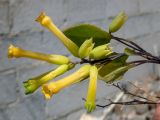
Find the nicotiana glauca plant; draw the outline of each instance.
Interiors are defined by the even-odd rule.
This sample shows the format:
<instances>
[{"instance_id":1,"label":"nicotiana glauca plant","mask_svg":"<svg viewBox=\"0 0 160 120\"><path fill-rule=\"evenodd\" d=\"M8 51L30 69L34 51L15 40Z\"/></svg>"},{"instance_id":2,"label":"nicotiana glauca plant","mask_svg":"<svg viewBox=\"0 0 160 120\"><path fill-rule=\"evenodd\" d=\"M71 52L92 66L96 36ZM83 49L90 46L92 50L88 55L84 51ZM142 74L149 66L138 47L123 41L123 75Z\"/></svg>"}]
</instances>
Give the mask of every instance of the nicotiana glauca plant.
<instances>
[{"instance_id":1,"label":"nicotiana glauca plant","mask_svg":"<svg viewBox=\"0 0 160 120\"><path fill-rule=\"evenodd\" d=\"M46 99L50 99L52 96L68 86L89 78L90 82L88 88L88 93L85 100L85 107L87 112L91 112L95 110L96 106L96 98L97 80L102 80L107 83L112 83L117 80L120 80L128 70L134 67L141 65L145 63L153 63L160 64L160 58L151 54L138 45L134 42L126 39L117 37L112 34L118 31L123 25L126 21L128 17L124 12L120 12L113 20L109 26L109 30L108 32L99 28L99 27L89 24L82 24L74 26L62 31L56 26L49 16L48 17L43 11L36 20L41 25L51 31L54 35L58 37L65 47L69 50L71 54L79 59L79 61L72 61L67 57L62 55L52 54L47 54L36 52L31 51L20 48L10 44L8 51L8 57L11 58L15 57L16 58L24 57L29 58L40 60L51 63L51 64L55 64L60 65L54 69L40 75L36 77L31 78L24 82L23 83L26 95L34 93L38 88L42 87L42 92ZM113 51L109 41L115 40L127 46L122 53L118 53ZM74 68L78 64L82 65L78 70L71 74L66 77L59 80L48 83L48 82ZM142 59L131 61L126 60L131 56L141 56Z\"/></svg>"}]
</instances>

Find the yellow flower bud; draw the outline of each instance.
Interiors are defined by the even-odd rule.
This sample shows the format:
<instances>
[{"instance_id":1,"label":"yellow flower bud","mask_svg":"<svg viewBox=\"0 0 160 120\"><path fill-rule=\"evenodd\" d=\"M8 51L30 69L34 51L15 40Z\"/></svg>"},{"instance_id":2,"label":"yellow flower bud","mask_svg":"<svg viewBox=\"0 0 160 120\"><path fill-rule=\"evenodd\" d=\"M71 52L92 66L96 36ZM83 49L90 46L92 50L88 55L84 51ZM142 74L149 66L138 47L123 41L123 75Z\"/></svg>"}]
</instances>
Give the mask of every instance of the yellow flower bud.
<instances>
[{"instance_id":1,"label":"yellow flower bud","mask_svg":"<svg viewBox=\"0 0 160 120\"><path fill-rule=\"evenodd\" d=\"M89 56L91 59L98 60L103 59L112 53L113 53L112 48L107 44L103 45L102 45L95 48L91 51Z\"/></svg>"},{"instance_id":2,"label":"yellow flower bud","mask_svg":"<svg viewBox=\"0 0 160 120\"><path fill-rule=\"evenodd\" d=\"M120 12L115 18L109 26L109 32L112 33L117 31L121 28L128 18L128 17L124 12Z\"/></svg>"},{"instance_id":3,"label":"yellow flower bud","mask_svg":"<svg viewBox=\"0 0 160 120\"><path fill-rule=\"evenodd\" d=\"M85 103L85 107L87 110L87 112L92 112L96 107L96 96L97 82L98 70L96 66L92 66L90 69L90 81L88 89L88 93L87 98Z\"/></svg>"},{"instance_id":4,"label":"yellow flower bud","mask_svg":"<svg viewBox=\"0 0 160 120\"><path fill-rule=\"evenodd\" d=\"M72 84L80 81L88 77L90 69L90 65L86 65L82 66L79 70L68 76L60 80L44 85L43 84L42 91L44 94L46 99L50 99L54 93L55 94L59 92L59 91Z\"/></svg>"},{"instance_id":5,"label":"yellow flower bud","mask_svg":"<svg viewBox=\"0 0 160 120\"><path fill-rule=\"evenodd\" d=\"M85 41L84 42L80 47L79 50L79 56L80 58L84 58L88 56L89 56L90 53L94 46L93 39L91 38Z\"/></svg>"},{"instance_id":6,"label":"yellow flower bud","mask_svg":"<svg viewBox=\"0 0 160 120\"><path fill-rule=\"evenodd\" d=\"M60 30L53 22L49 16L47 16L43 11L38 18L35 20L38 22L43 26L45 27L55 34L61 41L66 47L74 56L78 57L78 51L79 49L77 45L63 34L62 30L61 32Z\"/></svg>"},{"instance_id":7,"label":"yellow flower bud","mask_svg":"<svg viewBox=\"0 0 160 120\"><path fill-rule=\"evenodd\" d=\"M8 49L8 57L11 58L16 57L14 58L25 57L35 59L42 60L53 64L57 64L62 65L60 64L65 64L69 63L70 59L69 61L69 58L61 55L51 54L46 54L35 52L30 51L22 49L23 48L19 48L12 45L10 45Z\"/></svg>"}]
</instances>

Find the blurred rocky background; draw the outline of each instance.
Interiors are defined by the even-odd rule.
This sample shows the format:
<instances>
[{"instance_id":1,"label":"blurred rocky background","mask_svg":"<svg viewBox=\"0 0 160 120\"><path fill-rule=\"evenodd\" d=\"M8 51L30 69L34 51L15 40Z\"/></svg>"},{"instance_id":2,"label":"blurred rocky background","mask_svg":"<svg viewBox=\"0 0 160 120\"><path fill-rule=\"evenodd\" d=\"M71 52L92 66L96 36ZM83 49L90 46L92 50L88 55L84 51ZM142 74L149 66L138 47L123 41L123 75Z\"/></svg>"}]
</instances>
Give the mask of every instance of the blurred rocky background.
<instances>
[{"instance_id":1,"label":"blurred rocky background","mask_svg":"<svg viewBox=\"0 0 160 120\"><path fill-rule=\"evenodd\" d=\"M45 29L35 22L35 19L41 11L45 11L53 20L58 27L63 30L68 26L80 23L89 23L97 25L106 30L113 17L123 10L130 16L127 22L124 26L116 35L122 37L132 39L147 50L155 54L159 55L160 35L160 0L0 0L0 120L74 120L85 119L84 101L81 99L86 96L87 92L88 81L81 82L65 89L48 101L45 101L43 95L38 91L32 95L25 96L23 91L22 82L32 77L36 76L57 66L39 61L21 58L22 59L13 59L11 60L7 58L7 49L10 43L22 48L45 53L54 53L66 55L72 58L69 53L52 33ZM135 106L120 107L120 110L117 105L103 120L151 120L152 113L154 112L154 106L149 106L145 105L143 106L138 106L139 108ZM138 81L142 83L146 83L146 79L151 78L154 83L148 83L154 85L154 87L149 89L153 91L160 90L159 82L154 80L158 74L158 65L146 64L129 71L125 76L121 84L125 84L129 81ZM119 91L115 88L105 84L101 81L98 82L97 101L100 104L105 104L107 98L115 98ZM115 50L122 51L124 47L113 41L113 43ZM104 109L98 108L93 114L93 116L101 116ZM93 120L98 120L98 118L87 118Z\"/></svg>"}]
</instances>

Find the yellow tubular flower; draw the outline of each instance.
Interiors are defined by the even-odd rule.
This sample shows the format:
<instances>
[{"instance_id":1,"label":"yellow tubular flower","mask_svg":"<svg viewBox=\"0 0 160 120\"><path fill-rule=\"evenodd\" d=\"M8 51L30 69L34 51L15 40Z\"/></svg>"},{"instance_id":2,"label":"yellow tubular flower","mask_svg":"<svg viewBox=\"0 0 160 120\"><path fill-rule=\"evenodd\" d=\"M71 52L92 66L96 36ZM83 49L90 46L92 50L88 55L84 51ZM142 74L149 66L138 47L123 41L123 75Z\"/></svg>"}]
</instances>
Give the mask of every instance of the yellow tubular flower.
<instances>
[{"instance_id":1,"label":"yellow tubular flower","mask_svg":"<svg viewBox=\"0 0 160 120\"><path fill-rule=\"evenodd\" d=\"M63 74L67 71L73 68L75 65L71 63L72 64L66 64L62 65L55 69L45 73L36 77L30 79L24 82L23 81L23 85L25 89L25 94L30 94L37 90L39 87L51 80L58 76L62 75Z\"/></svg>"},{"instance_id":2,"label":"yellow tubular flower","mask_svg":"<svg viewBox=\"0 0 160 120\"><path fill-rule=\"evenodd\" d=\"M88 77L90 69L91 66L89 65L86 65L82 66L79 70L68 76L62 79L55 82L50 83L45 85L43 85L42 90L42 91L44 94L46 99L49 99L53 96L52 95L57 93L62 89L72 84L82 80Z\"/></svg>"},{"instance_id":3,"label":"yellow tubular flower","mask_svg":"<svg viewBox=\"0 0 160 120\"><path fill-rule=\"evenodd\" d=\"M68 62L70 61L69 58L61 55L51 54L46 54L35 52L30 51L22 49L23 48L19 48L12 45L10 45L8 49L8 57L11 58L16 57L14 58L25 57L35 59L41 60L54 64L58 64L58 65L70 63Z\"/></svg>"},{"instance_id":4,"label":"yellow tubular flower","mask_svg":"<svg viewBox=\"0 0 160 120\"><path fill-rule=\"evenodd\" d=\"M45 27L55 34L62 42L67 48L74 56L78 57L78 49L79 49L77 45L64 35L63 32L61 32L59 28L55 25L49 16L47 16L43 11L36 20L38 22L43 26Z\"/></svg>"},{"instance_id":5,"label":"yellow tubular flower","mask_svg":"<svg viewBox=\"0 0 160 120\"><path fill-rule=\"evenodd\" d=\"M88 93L87 98L85 103L85 107L87 111L88 112L92 112L96 107L96 102L95 104L96 96L97 82L98 71L96 66L92 66L90 69L90 81L88 89Z\"/></svg>"}]
</instances>

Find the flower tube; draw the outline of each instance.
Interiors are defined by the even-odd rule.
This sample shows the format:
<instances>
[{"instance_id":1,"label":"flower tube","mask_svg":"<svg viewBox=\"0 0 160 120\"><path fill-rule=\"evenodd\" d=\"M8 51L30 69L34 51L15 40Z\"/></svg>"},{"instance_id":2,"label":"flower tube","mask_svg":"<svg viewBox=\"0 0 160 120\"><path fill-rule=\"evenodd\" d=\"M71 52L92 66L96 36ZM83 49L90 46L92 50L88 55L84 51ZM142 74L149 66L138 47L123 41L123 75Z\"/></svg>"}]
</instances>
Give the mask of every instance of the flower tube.
<instances>
[{"instance_id":1,"label":"flower tube","mask_svg":"<svg viewBox=\"0 0 160 120\"><path fill-rule=\"evenodd\" d=\"M43 26L47 28L48 29L57 36L66 47L74 56L78 57L78 51L79 49L77 45L67 37L63 34L63 33L54 23L49 16L47 16L43 11L36 20L38 22Z\"/></svg>"},{"instance_id":2,"label":"flower tube","mask_svg":"<svg viewBox=\"0 0 160 120\"><path fill-rule=\"evenodd\" d=\"M11 58L16 57L14 58L25 57L34 59L41 60L54 64L58 64L58 65L70 63L68 62L70 61L69 58L61 55L51 54L46 54L37 52L33 52L28 50L25 50L21 48L16 47L12 45L10 45L8 49L8 57Z\"/></svg>"},{"instance_id":3,"label":"flower tube","mask_svg":"<svg viewBox=\"0 0 160 120\"><path fill-rule=\"evenodd\" d=\"M80 81L88 77L90 69L90 65L88 64L83 66L79 69L79 70L68 76L62 79L55 82L50 83L45 85L43 85L42 90L43 93L46 99L50 99L54 93L55 94L59 92L59 91L72 84Z\"/></svg>"},{"instance_id":4,"label":"flower tube","mask_svg":"<svg viewBox=\"0 0 160 120\"><path fill-rule=\"evenodd\" d=\"M97 85L97 81L98 71L96 66L92 66L90 69L90 81L88 89L88 93L87 98L85 103L85 107L88 113L89 111L89 113L92 112L96 107L96 102L95 104L96 98L96 93Z\"/></svg>"},{"instance_id":5,"label":"flower tube","mask_svg":"<svg viewBox=\"0 0 160 120\"><path fill-rule=\"evenodd\" d=\"M36 77L30 79L24 82L23 81L23 85L25 89L25 94L30 94L37 90L39 87L51 80L58 76L59 76L63 74L67 71L73 68L75 66L72 64L66 64L62 65L55 69L45 73Z\"/></svg>"}]
</instances>

